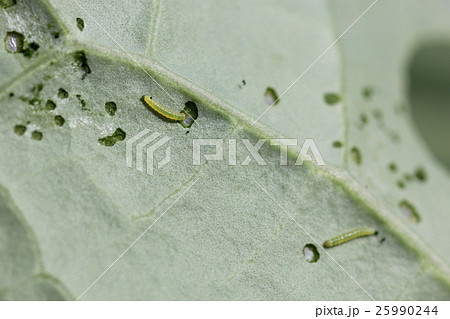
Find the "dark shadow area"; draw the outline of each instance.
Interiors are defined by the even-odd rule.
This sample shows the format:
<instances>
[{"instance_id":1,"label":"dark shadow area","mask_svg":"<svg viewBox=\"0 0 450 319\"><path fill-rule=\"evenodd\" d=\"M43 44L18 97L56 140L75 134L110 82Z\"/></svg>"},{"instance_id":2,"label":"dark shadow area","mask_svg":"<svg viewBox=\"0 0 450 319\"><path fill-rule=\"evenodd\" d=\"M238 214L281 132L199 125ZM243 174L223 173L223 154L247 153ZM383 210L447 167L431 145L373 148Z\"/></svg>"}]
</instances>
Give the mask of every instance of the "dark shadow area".
<instances>
[{"instance_id":1,"label":"dark shadow area","mask_svg":"<svg viewBox=\"0 0 450 319\"><path fill-rule=\"evenodd\" d=\"M443 44L429 45L421 48L414 54L410 62L409 69L409 95L412 117L419 130L430 150L440 162L441 162L450 170L450 44Z\"/></svg>"}]
</instances>

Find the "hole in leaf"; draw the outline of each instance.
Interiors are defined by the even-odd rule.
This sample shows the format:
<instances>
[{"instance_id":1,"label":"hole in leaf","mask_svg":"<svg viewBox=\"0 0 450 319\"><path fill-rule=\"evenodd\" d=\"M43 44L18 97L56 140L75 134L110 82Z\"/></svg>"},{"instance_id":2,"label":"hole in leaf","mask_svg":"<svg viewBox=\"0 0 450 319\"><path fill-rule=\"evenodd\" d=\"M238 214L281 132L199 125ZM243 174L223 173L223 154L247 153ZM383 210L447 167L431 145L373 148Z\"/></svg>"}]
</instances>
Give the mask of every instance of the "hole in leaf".
<instances>
[{"instance_id":1,"label":"hole in leaf","mask_svg":"<svg viewBox=\"0 0 450 319\"><path fill-rule=\"evenodd\" d=\"M58 115L57 115L54 117L55 123L58 126L63 126L65 122L65 120L62 116Z\"/></svg>"},{"instance_id":2,"label":"hole in leaf","mask_svg":"<svg viewBox=\"0 0 450 319\"><path fill-rule=\"evenodd\" d=\"M273 104L277 105L279 102L278 94L276 93L275 89L271 87L267 87L265 92L264 94L265 102L267 105L271 105Z\"/></svg>"},{"instance_id":3,"label":"hole in leaf","mask_svg":"<svg viewBox=\"0 0 450 319\"><path fill-rule=\"evenodd\" d=\"M406 200L403 200L399 202L399 206L402 214L407 218L407 220L413 223L419 223L421 219L420 215L416 209L411 203Z\"/></svg>"},{"instance_id":4,"label":"hole in leaf","mask_svg":"<svg viewBox=\"0 0 450 319\"><path fill-rule=\"evenodd\" d=\"M114 133L110 136L98 139L98 142L102 145L110 147L115 145L116 142L125 140L126 134L121 128L117 128Z\"/></svg>"},{"instance_id":5,"label":"hole in leaf","mask_svg":"<svg viewBox=\"0 0 450 319\"><path fill-rule=\"evenodd\" d=\"M110 101L105 103L105 109L107 113L111 116L114 116L116 111L117 111L117 106L115 102Z\"/></svg>"},{"instance_id":6,"label":"hole in leaf","mask_svg":"<svg viewBox=\"0 0 450 319\"><path fill-rule=\"evenodd\" d=\"M180 123L183 127L187 128L191 127L194 122L198 117L198 109L195 103L191 101L189 101L185 103L185 107L181 112L186 114L187 115L186 119L180 122Z\"/></svg>"},{"instance_id":7,"label":"hole in leaf","mask_svg":"<svg viewBox=\"0 0 450 319\"><path fill-rule=\"evenodd\" d=\"M14 127L14 131L17 135L21 136L25 133L26 129L26 126L22 125L17 125Z\"/></svg>"},{"instance_id":8,"label":"hole in leaf","mask_svg":"<svg viewBox=\"0 0 450 319\"><path fill-rule=\"evenodd\" d=\"M69 95L67 91L62 88L59 88L58 93L58 98L63 99L69 98L68 97Z\"/></svg>"},{"instance_id":9,"label":"hole in leaf","mask_svg":"<svg viewBox=\"0 0 450 319\"><path fill-rule=\"evenodd\" d=\"M314 263L318 261L320 257L320 255L315 245L311 244L308 244L304 246L303 250L303 254L305 258L306 261L310 263Z\"/></svg>"},{"instance_id":10,"label":"hole in leaf","mask_svg":"<svg viewBox=\"0 0 450 319\"><path fill-rule=\"evenodd\" d=\"M83 19L78 17L77 19L76 17L76 22L77 26L80 31L83 31L85 26L84 21Z\"/></svg>"},{"instance_id":11,"label":"hole in leaf","mask_svg":"<svg viewBox=\"0 0 450 319\"><path fill-rule=\"evenodd\" d=\"M31 134L31 138L38 141L42 140L43 136L42 132L38 131L33 131Z\"/></svg>"},{"instance_id":12,"label":"hole in leaf","mask_svg":"<svg viewBox=\"0 0 450 319\"><path fill-rule=\"evenodd\" d=\"M46 105L46 110L54 110L56 107L55 101L54 103L52 100L47 100Z\"/></svg>"},{"instance_id":13,"label":"hole in leaf","mask_svg":"<svg viewBox=\"0 0 450 319\"><path fill-rule=\"evenodd\" d=\"M4 39L5 45L7 52L12 53L18 53L22 51L23 49L24 40L24 36L20 33L16 32L12 31L14 32L7 32L7 34Z\"/></svg>"},{"instance_id":14,"label":"hole in leaf","mask_svg":"<svg viewBox=\"0 0 450 319\"><path fill-rule=\"evenodd\" d=\"M31 58L34 54L40 47L40 45L35 42L34 42L27 44L25 48L21 51L25 58Z\"/></svg>"}]
</instances>

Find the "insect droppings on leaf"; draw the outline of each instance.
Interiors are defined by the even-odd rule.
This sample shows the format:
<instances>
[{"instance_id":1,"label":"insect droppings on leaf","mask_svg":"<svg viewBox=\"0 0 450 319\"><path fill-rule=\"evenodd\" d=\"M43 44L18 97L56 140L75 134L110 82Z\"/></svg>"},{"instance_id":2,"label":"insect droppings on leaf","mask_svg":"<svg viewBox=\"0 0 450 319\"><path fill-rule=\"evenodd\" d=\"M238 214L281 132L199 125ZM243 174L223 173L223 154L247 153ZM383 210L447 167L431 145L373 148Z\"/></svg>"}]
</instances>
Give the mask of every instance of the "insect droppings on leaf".
<instances>
[{"instance_id":1,"label":"insect droppings on leaf","mask_svg":"<svg viewBox=\"0 0 450 319\"><path fill-rule=\"evenodd\" d=\"M183 127L188 128L192 126L195 121L198 117L198 110L197 106L194 102L190 101L189 101L185 103L185 107L184 108L181 112L186 114L186 118L182 121L180 123Z\"/></svg>"},{"instance_id":2,"label":"insect droppings on leaf","mask_svg":"<svg viewBox=\"0 0 450 319\"><path fill-rule=\"evenodd\" d=\"M10 53L17 53L22 52L24 43L24 36L20 33L14 31L12 32L7 32L7 33L4 40L5 44L6 51Z\"/></svg>"},{"instance_id":3,"label":"insect droppings on leaf","mask_svg":"<svg viewBox=\"0 0 450 319\"><path fill-rule=\"evenodd\" d=\"M335 93L328 92L330 93L324 93L324 99L326 103L330 105L334 105L341 101L341 98L339 94Z\"/></svg>"},{"instance_id":4,"label":"insect droppings on leaf","mask_svg":"<svg viewBox=\"0 0 450 319\"><path fill-rule=\"evenodd\" d=\"M83 73L82 78L83 81L87 75L91 73L91 70L88 64L88 60L86 56L85 51L81 50L78 50L73 53L74 62L75 66L79 67Z\"/></svg>"}]
</instances>

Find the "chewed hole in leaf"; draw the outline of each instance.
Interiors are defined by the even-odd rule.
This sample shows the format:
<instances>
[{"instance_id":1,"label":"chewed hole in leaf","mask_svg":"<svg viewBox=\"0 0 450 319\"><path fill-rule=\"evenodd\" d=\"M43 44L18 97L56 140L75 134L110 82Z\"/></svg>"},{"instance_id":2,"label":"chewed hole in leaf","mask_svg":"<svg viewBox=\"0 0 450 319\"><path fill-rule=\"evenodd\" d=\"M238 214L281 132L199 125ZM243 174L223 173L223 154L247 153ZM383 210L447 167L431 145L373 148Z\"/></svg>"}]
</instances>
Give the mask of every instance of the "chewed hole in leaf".
<instances>
[{"instance_id":1,"label":"chewed hole in leaf","mask_svg":"<svg viewBox=\"0 0 450 319\"><path fill-rule=\"evenodd\" d=\"M311 244L308 244L304 246L303 250L303 254L305 258L306 261L310 263L314 263L318 261L320 257L320 255L315 245Z\"/></svg>"},{"instance_id":2,"label":"chewed hole in leaf","mask_svg":"<svg viewBox=\"0 0 450 319\"><path fill-rule=\"evenodd\" d=\"M264 95L265 102L267 105L271 105L275 104L276 106L279 102L279 98L278 95L275 90L275 89L271 87L267 87L265 92Z\"/></svg>"},{"instance_id":3,"label":"chewed hole in leaf","mask_svg":"<svg viewBox=\"0 0 450 319\"><path fill-rule=\"evenodd\" d=\"M115 145L115 143L119 141L123 141L126 137L126 133L120 128L117 128L114 133L110 136L98 139L98 141L101 145L110 147Z\"/></svg>"},{"instance_id":4,"label":"chewed hole in leaf","mask_svg":"<svg viewBox=\"0 0 450 319\"><path fill-rule=\"evenodd\" d=\"M62 116L58 115L56 115L54 119L55 120L55 124L58 126L63 126L65 122L65 120Z\"/></svg>"},{"instance_id":5,"label":"chewed hole in leaf","mask_svg":"<svg viewBox=\"0 0 450 319\"><path fill-rule=\"evenodd\" d=\"M31 58L34 54L40 47L40 45L39 44L35 42L31 42L31 43L24 45L24 49L21 51L23 55L27 58Z\"/></svg>"},{"instance_id":6,"label":"chewed hole in leaf","mask_svg":"<svg viewBox=\"0 0 450 319\"><path fill-rule=\"evenodd\" d=\"M85 26L84 21L83 19L78 17L77 19L76 17L76 22L77 26L80 31L83 31Z\"/></svg>"},{"instance_id":7,"label":"chewed hole in leaf","mask_svg":"<svg viewBox=\"0 0 450 319\"><path fill-rule=\"evenodd\" d=\"M12 31L14 32L7 32L7 33L4 40L5 44L5 49L6 47L7 52L14 53L18 53L22 51L23 49L24 40L24 36L20 33L16 32Z\"/></svg>"},{"instance_id":8,"label":"chewed hole in leaf","mask_svg":"<svg viewBox=\"0 0 450 319\"><path fill-rule=\"evenodd\" d=\"M89 74L91 73L91 70L88 64L88 60L86 56L85 51L81 50L77 51L73 52L74 64L81 69L83 73L82 78L83 79Z\"/></svg>"},{"instance_id":9,"label":"chewed hole in leaf","mask_svg":"<svg viewBox=\"0 0 450 319\"><path fill-rule=\"evenodd\" d=\"M14 127L14 131L17 135L21 136L25 133L26 129L26 126L22 125L17 125Z\"/></svg>"},{"instance_id":10,"label":"chewed hole in leaf","mask_svg":"<svg viewBox=\"0 0 450 319\"><path fill-rule=\"evenodd\" d=\"M64 99L68 98L69 95L67 91L62 88L59 88L58 93L58 98L60 99Z\"/></svg>"},{"instance_id":11,"label":"chewed hole in leaf","mask_svg":"<svg viewBox=\"0 0 450 319\"><path fill-rule=\"evenodd\" d=\"M183 127L188 128L192 126L192 125L198 117L198 109L195 103L191 101L189 101L185 103L185 107L181 112L186 114L187 115L185 120L181 121L180 123Z\"/></svg>"},{"instance_id":12,"label":"chewed hole in leaf","mask_svg":"<svg viewBox=\"0 0 450 319\"><path fill-rule=\"evenodd\" d=\"M33 140L37 140L38 141L42 140L43 136L42 132L36 130L31 133L31 137Z\"/></svg>"},{"instance_id":13,"label":"chewed hole in leaf","mask_svg":"<svg viewBox=\"0 0 450 319\"><path fill-rule=\"evenodd\" d=\"M47 100L46 105L46 110L54 110L56 107L55 101L54 103L52 100Z\"/></svg>"},{"instance_id":14,"label":"chewed hole in leaf","mask_svg":"<svg viewBox=\"0 0 450 319\"><path fill-rule=\"evenodd\" d=\"M114 116L116 111L117 111L117 106L115 102L111 101L105 103L105 110L110 116Z\"/></svg>"},{"instance_id":15,"label":"chewed hole in leaf","mask_svg":"<svg viewBox=\"0 0 450 319\"><path fill-rule=\"evenodd\" d=\"M418 223L422 220L417 210L410 202L406 200L403 200L399 202L399 204L400 210L403 216L407 218L407 220L413 223Z\"/></svg>"}]
</instances>

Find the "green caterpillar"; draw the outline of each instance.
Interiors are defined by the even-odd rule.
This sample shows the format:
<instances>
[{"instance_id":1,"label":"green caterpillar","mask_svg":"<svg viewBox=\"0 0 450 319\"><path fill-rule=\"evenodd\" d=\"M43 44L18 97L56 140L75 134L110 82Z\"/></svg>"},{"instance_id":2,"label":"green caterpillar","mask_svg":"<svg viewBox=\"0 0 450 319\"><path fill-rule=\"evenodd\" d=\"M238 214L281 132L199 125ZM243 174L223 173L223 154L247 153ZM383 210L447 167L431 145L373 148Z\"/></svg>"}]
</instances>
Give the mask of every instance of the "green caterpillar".
<instances>
[{"instance_id":1,"label":"green caterpillar","mask_svg":"<svg viewBox=\"0 0 450 319\"><path fill-rule=\"evenodd\" d=\"M332 238L324 242L323 247L326 248L330 248L339 245L356 238L361 237L375 235L377 235L377 231L371 228L358 228Z\"/></svg>"},{"instance_id":2,"label":"green caterpillar","mask_svg":"<svg viewBox=\"0 0 450 319\"><path fill-rule=\"evenodd\" d=\"M186 119L187 115L183 113L176 112L165 107L152 100L152 97L146 96L144 96L144 100L148 105L150 107L155 111L160 114L169 119L170 119L178 121L183 121Z\"/></svg>"}]
</instances>

